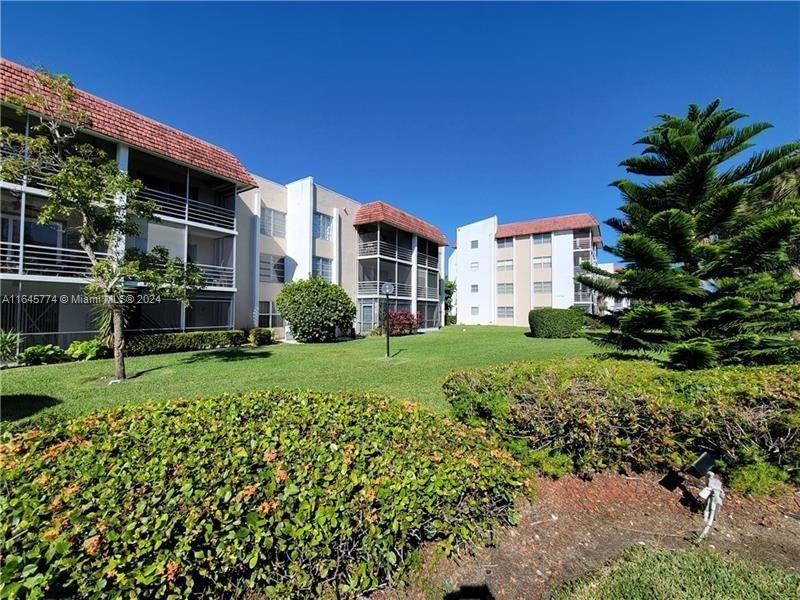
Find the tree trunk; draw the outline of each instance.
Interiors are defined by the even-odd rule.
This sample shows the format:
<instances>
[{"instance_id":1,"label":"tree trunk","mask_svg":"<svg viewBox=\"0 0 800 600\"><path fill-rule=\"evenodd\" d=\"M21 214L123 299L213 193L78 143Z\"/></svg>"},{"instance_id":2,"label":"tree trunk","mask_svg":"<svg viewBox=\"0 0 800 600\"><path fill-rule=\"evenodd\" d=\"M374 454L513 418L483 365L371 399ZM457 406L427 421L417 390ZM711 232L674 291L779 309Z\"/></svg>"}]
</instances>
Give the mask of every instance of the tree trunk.
<instances>
[{"instance_id":1,"label":"tree trunk","mask_svg":"<svg viewBox=\"0 0 800 600\"><path fill-rule=\"evenodd\" d=\"M123 318L122 309L119 305L112 308L113 322L114 354L115 364L115 379L123 381L126 377L123 351L124 349L123 324Z\"/></svg>"}]
</instances>

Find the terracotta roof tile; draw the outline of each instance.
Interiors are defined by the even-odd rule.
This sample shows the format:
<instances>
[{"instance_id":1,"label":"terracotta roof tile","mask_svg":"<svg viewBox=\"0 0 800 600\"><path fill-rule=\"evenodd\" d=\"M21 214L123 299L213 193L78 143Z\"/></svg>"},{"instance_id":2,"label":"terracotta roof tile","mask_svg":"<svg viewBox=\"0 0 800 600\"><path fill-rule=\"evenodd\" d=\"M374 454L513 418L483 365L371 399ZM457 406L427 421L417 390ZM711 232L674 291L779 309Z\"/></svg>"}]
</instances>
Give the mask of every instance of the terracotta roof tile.
<instances>
[{"instance_id":1,"label":"terracotta roof tile","mask_svg":"<svg viewBox=\"0 0 800 600\"><path fill-rule=\"evenodd\" d=\"M496 232L496 238L500 238L558 231L585 228L591 228L600 227L593 215L586 213L538 219L526 221L499 225Z\"/></svg>"},{"instance_id":2,"label":"terracotta roof tile","mask_svg":"<svg viewBox=\"0 0 800 600\"><path fill-rule=\"evenodd\" d=\"M354 225L362 225L370 223L383 222L408 232L417 234L440 245L448 245L447 240L438 228L422 220L392 206L382 200L361 205L355 214Z\"/></svg>"},{"instance_id":3,"label":"terracotta roof tile","mask_svg":"<svg viewBox=\"0 0 800 600\"><path fill-rule=\"evenodd\" d=\"M232 154L214 145L83 91L76 90L76 105L91 117L90 130L140 149L155 153L223 178L251 186L256 186L255 180ZM0 59L0 93L4 99L10 95L24 95L35 83L35 72L5 59Z\"/></svg>"}]
</instances>

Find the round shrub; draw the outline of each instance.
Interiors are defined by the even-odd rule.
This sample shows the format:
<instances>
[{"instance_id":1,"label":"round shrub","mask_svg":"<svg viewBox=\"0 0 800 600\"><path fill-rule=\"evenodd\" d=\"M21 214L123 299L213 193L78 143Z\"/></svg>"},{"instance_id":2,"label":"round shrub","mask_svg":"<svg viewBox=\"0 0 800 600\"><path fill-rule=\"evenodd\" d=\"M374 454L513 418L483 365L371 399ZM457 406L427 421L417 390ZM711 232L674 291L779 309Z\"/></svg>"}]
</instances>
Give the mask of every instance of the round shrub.
<instances>
[{"instance_id":1,"label":"round shrub","mask_svg":"<svg viewBox=\"0 0 800 600\"><path fill-rule=\"evenodd\" d=\"M409 404L401 405L372 395L334 395L295 391L271 391L122 408L79 418L40 420L38 429L6 428L0 448L0 470L4 492L0 497L0 540L3 550L0 584L8 596L25 593L30 597L234 597L247 590L268 598L351 597L398 580L405 570L418 562L418 549L425 540L438 540L444 552L458 552L490 535L494 524L516 521L512 508L515 497L526 488L528 472L485 431L454 422Z\"/></svg>"},{"instance_id":2,"label":"round shrub","mask_svg":"<svg viewBox=\"0 0 800 600\"><path fill-rule=\"evenodd\" d=\"M49 364L69 361L70 359L63 349L56 345L52 344L36 345L30 346L20 353L18 359L21 364L28 365L34 365Z\"/></svg>"},{"instance_id":3,"label":"round shrub","mask_svg":"<svg viewBox=\"0 0 800 600\"><path fill-rule=\"evenodd\" d=\"M274 334L271 328L258 327L252 328L248 331L248 340L254 347L272 344L274 341Z\"/></svg>"},{"instance_id":4,"label":"round shrub","mask_svg":"<svg viewBox=\"0 0 800 600\"><path fill-rule=\"evenodd\" d=\"M356 315L356 305L341 286L329 283L318 277L311 278L290 283L284 286L276 298L276 304L279 311L289 325L293 337L302 342L326 342L335 340L338 331L347 334L351 332Z\"/></svg>"},{"instance_id":5,"label":"round shrub","mask_svg":"<svg viewBox=\"0 0 800 600\"><path fill-rule=\"evenodd\" d=\"M74 360L86 361L95 359L111 357L112 352L104 342L96 337L92 339L81 341L73 341L67 349L66 354Z\"/></svg>"},{"instance_id":6,"label":"round shrub","mask_svg":"<svg viewBox=\"0 0 800 600\"><path fill-rule=\"evenodd\" d=\"M578 336L584 323L586 314L581 308L560 309L552 308L530 310L528 319L532 337L545 338L569 338Z\"/></svg>"}]
</instances>

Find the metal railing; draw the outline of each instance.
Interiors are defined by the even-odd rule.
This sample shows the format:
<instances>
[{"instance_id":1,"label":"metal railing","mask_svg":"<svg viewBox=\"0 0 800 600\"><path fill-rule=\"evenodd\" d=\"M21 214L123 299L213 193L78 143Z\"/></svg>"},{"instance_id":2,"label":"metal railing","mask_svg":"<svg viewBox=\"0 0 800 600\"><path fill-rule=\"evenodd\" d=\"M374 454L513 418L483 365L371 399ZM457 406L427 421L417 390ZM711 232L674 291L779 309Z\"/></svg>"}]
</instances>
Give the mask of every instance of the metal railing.
<instances>
[{"instance_id":1,"label":"metal railing","mask_svg":"<svg viewBox=\"0 0 800 600\"><path fill-rule=\"evenodd\" d=\"M194 263L202 271L204 279L204 286L209 287L234 287L234 268L226 266Z\"/></svg>"},{"instance_id":2,"label":"metal railing","mask_svg":"<svg viewBox=\"0 0 800 600\"><path fill-rule=\"evenodd\" d=\"M23 255L23 273L29 275L82 278L86 278L91 266L91 261L83 250L45 246L25 244ZM104 259L110 255L105 252L95 252L98 258Z\"/></svg>"},{"instance_id":3,"label":"metal railing","mask_svg":"<svg viewBox=\"0 0 800 600\"><path fill-rule=\"evenodd\" d=\"M439 292L438 288L434 287L417 287L417 299L439 300Z\"/></svg>"},{"instance_id":4,"label":"metal railing","mask_svg":"<svg viewBox=\"0 0 800 600\"><path fill-rule=\"evenodd\" d=\"M585 250L591 248L590 237L583 237L579 238L573 238L573 249L578 250Z\"/></svg>"},{"instance_id":5,"label":"metal railing","mask_svg":"<svg viewBox=\"0 0 800 600\"><path fill-rule=\"evenodd\" d=\"M5 242L0 242L0 272L5 273L16 273L19 271L20 255L20 243Z\"/></svg>"},{"instance_id":6,"label":"metal railing","mask_svg":"<svg viewBox=\"0 0 800 600\"><path fill-rule=\"evenodd\" d=\"M156 213L166 216L214 226L226 229L235 229L235 210L191 199L187 199L177 195L150 188L144 186L138 194L139 199L153 201L156 206Z\"/></svg>"},{"instance_id":7,"label":"metal railing","mask_svg":"<svg viewBox=\"0 0 800 600\"><path fill-rule=\"evenodd\" d=\"M389 242L381 241L369 241L358 243L358 256L360 257L381 255L380 256L394 259L406 262L413 262L413 250L395 245Z\"/></svg>"},{"instance_id":8,"label":"metal railing","mask_svg":"<svg viewBox=\"0 0 800 600\"><path fill-rule=\"evenodd\" d=\"M358 295L373 296L383 296L381 291L382 287L385 282L381 281L359 281L357 287ZM392 283L394 287L394 293L389 296L394 297L403 297L408 298L412 297L412 288L411 284Z\"/></svg>"},{"instance_id":9,"label":"metal railing","mask_svg":"<svg viewBox=\"0 0 800 600\"><path fill-rule=\"evenodd\" d=\"M591 303L593 300L593 292L574 292L574 302L579 303Z\"/></svg>"},{"instance_id":10,"label":"metal railing","mask_svg":"<svg viewBox=\"0 0 800 600\"><path fill-rule=\"evenodd\" d=\"M439 266L439 261L437 256L434 256L418 253L418 264L425 267L438 270Z\"/></svg>"}]
</instances>

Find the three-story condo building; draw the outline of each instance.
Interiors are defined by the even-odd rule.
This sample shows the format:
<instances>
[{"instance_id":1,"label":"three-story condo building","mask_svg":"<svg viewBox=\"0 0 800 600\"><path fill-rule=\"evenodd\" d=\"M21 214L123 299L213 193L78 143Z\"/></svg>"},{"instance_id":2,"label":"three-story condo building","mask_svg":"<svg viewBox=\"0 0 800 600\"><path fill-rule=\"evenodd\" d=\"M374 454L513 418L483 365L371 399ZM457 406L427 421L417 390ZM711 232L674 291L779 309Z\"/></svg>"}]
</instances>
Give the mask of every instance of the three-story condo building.
<instances>
[{"instance_id":1,"label":"three-story condo building","mask_svg":"<svg viewBox=\"0 0 800 600\"><path fill-rule=\"evenodd\" d=\"M546 307L563 308L578 306L590 312L598 310L594 293L574 280L584 262L596 264L596 252L601 243L598 223L591 214L575 214L499 225L495 216L457 228L456 248L449 260L449 276L456 281L456 300L458 323L527 326L529 310Z\"/></svg>"},{"instance_id":2,"label":"three-story condo building","mask_svg":"<svg viewBox=\"0 0 800 600\"><path fill-rule=\"evenodd\" d=\"M382 202L363 204L316 184L311 177L283 185L250 174L232 153L85 92L76 89L76 104L92 119L88 130L81 133L82 140L102 149L143 186L140 196L156 203L156 220L140 223L140 233L125 240L125 246L149 250L156 246L166 247L172 255L201 267L206 284L185 309L178 301L137 302L127 325L130 332L241 328L259 325L273 327L282 336L286 330L274 302L282 284L315 275L342 285L360 308L355 328L362 333L376 325L383 299L379 292L382 281L396 284L389 304L421 312L426 329L442 325L444 237L434 226ZM90 262L77 244L76 223L66 219L39 226L37 216L49 193L40 175L20 181L0 181L0 258L1 328L20 332L24 345L50 343L65 346L73 340L92 337L97 332L91 306L81 299ZM4 100L11 95L23 95L35 82L34 72L3 58L0 64L0 91L3 99L1 124L27 134L37 117L20 115ZM118 249L96 248L101 254Z\"/></svg>"}]
</instances>

